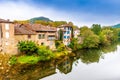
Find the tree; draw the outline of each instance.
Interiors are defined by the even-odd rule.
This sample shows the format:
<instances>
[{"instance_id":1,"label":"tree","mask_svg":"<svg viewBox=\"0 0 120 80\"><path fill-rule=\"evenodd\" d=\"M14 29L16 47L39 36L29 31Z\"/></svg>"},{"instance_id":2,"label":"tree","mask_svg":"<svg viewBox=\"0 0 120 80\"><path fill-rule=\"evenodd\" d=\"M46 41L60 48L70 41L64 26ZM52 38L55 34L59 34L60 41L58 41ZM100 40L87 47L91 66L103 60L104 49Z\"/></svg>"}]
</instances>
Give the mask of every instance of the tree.
<instances>
[{"instance_id":1,"label":"tree","mask_svg":"<svg viewBox=\"0 0 120 80\"><path fill-rule=\"evenodd\" d=\"M99 40L99 36L96 35L91 31L92 30L87 27L83 27L79 29L81 30L81 32L80 36L81 36L83 40L81 46L82 44L82 48L97 48L99 45L100 41Z\"/></svg>"},{"instance_id":2,"label":"tree","mask_svg":"<svg viewBox=\"0 0 120 80\"><path fill-rule=\"evenodd\" d=\"M101 31L101 26L98 24L93 24L91 29L96 35L100 35L99 34Z\"/></svg>"},{"instance_id":3,"label":"tree","mask_svg":"<svg viewBox=\"0 0 120 80\"><path fill-rule=\"evenodd\" d=\"M79 48L80 50L80 44L78 43L78 39L77 38L73 38L70 44L69 45L70 48L74 51L78 50Z\"/></svg>"},{"instance_id":4,"label":"tree","mask_svg":"<svg viewBox=\"0 0 120 80\"><path fill-rule=\"evenodd\" d=\"M63 31L60 29L58 32L59 36L59 40L62 41L63 39Z\"/></svg>"}]
</instances>

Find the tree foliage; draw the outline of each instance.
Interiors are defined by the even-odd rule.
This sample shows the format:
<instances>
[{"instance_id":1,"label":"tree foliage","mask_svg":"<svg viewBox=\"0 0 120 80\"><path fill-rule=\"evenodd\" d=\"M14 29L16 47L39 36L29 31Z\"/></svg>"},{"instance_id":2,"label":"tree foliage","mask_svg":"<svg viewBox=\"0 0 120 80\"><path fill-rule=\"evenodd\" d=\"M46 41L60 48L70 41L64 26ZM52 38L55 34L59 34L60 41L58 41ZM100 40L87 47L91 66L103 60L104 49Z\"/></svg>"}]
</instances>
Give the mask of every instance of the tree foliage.
<instances>
[{"instance_id":1,"label":"tree foliage","mask_svg":"<svg viewBox=\"0 0 120 80\"><path fill-rule=\"evenodd\" d=\"M75 51L81 48L80 44L78 43L78 39L77 38L73 38L70 44L69 45L70 48L74 51Z\"/></svg>"},{"instance_id":2,"label":"tree foliage","mask_svg":"<svg viewBox=\"0 0 120 80\"><path fill-rule=\"evenodd\" d=\"M28 54L26 55L31 55L35 53L37 53L38 48L36 44L34 43L36 42L30 41L20 41L17 46L18 46L18 49L23 53Z\"/></svg>"},{"instance_id":3,"label":"tree foliage","mask_svg":"<svg viewBox=\"0 0 120 80\"><path fill-rule=\"evenodd\" d=\"M99 34L101 31L101 25L97 24L93 24L91 30L95 33L93 34L99 35Z\"/></svg>"},{"instance_id":4,"label":"tree foliage","mask_svg":"<svg viewBox=\"0 0 120 80\"><path fill-rule=\"evenodd\" d=\"M37 47L39 48L37 52L38 55L41 56L42 60L50 59L54 57L54 55L52 51L50 50L45 46L41 46Z\"/></svg>"},{"instance_id":5,"label":"tree foliage","mask_svg":"<svg viewBox=\"0 0 120 80\"><path fill-rule=\"evenodd\" d=\"M66 50L66 46L64 45L62 41L55 41L55 44L58 52L65 51Z\"/></svg>"},{"instance_id":6,"label":"tree foliage","mask_svg":"<svg viewBox=\"0 0 120 80\"><path fill-rule=\"evenodd\" d=\"M98 35L94 34L93 30L92 32L91 29L85 26L81 28L80 27L81 32L80 36L81 36L83 40L81 46L82 44L82 48L97 48L100 42L99 40L99 36L96 36Z\"/></svg>"}]
</instances>

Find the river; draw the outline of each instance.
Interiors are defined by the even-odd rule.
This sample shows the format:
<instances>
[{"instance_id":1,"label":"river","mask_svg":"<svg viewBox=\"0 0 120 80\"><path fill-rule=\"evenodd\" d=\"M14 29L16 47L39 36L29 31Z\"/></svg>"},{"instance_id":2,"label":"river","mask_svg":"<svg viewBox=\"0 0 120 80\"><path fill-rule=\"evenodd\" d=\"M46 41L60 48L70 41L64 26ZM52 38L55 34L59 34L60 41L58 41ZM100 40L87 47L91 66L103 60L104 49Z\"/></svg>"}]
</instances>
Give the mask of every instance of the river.
<instances>
[{"instance_id":1,"label":"river","mask_svg":"<svg viewBox=\"0 0 120 80\"><path fill-rule=\"evenodd\" d=\"M71 71L65 74L64 70L63 72L58 69L56 69L56 71L57 73L48 77L46 77L40 80L120 80L120 46L112 45L111 46L104 48L103 48L100 50L93 50L79 51L75 54L77 54L77 56L73 58L79 58L75 60L74 61L71 67L72 68Z\"/></svg>"},{"instance_id":2,"label":"river","mask_svg":"<svg viewBox=\"0 0 120 80\"><path fill-rule=\"evenodd\" d=\"M103 47L99 49L80 50L75 52L73 56L68 56L64 57L61 59L54 61L45 62L41 62L35 65L30 65L20 66L22 65L13 66L10 68L10 72L6 73L6 75L2 75L0 79L7 80L120 80L120 47L118 44L114 44L112 45L107 47Z\"/></svg>"}]
</instances>

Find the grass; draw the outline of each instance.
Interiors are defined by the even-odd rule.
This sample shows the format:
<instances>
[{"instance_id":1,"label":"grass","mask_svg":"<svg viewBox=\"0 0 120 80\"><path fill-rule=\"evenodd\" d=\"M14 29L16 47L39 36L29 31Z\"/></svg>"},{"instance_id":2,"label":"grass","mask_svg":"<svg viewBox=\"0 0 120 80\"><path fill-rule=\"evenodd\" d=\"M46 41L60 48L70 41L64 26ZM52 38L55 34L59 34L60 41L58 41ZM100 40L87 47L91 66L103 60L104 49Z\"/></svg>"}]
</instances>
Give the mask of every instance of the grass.
<instances>
[{"instance_id":1,"label":"grass","mask_svg":"<svg viewBox=\"0 0 120 80\"><path fill-rule=\"evenodd\" d=\"M26 55L18 57L17 62L23 64L27 63L31 64L35 64L39 61L39 57L35 56L29 56Z\"/></svg>"}]
</instances>

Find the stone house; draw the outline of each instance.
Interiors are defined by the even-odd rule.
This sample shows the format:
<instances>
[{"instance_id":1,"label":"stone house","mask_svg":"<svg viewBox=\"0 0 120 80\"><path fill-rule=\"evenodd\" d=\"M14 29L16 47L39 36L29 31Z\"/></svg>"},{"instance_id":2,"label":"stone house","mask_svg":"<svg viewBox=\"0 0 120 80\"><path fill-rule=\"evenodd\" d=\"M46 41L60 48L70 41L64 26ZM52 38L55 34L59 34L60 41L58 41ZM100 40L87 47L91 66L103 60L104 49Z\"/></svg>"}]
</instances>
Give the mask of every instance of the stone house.
<instances>
[{"instance_id":1,"label":"stone house","mask_svg":"<svg viewBox=\"0 0 120 80\"><path fill-rule=\"evenodd\" d=\"M20 24L22 25L18 24L15 26L15 40L18 42L22 40L31 40L36 42L37 44L42 45L49 46L50 49L55 49L55 42L54 42L56 38L56 33L57 29L55 27L45 26L44 26L40 24Z\"/></svg>"},{"instance_id":2,"label":"stone house","mask_svg":"<svg viewBox=\"0 0 120 80\"><path fill-rule=\"evenodd\" d=\"M15 41L14 28L14 23L8 20L6 20L0 19L0 50L1 52L15 54L16 52L16 46Z\"/></svg>"},{"instance_id":3,"label":"stone house","mask_svg":"<svg viewBox=\"0 0 120 80\"><path fill-rule=\"evenodd\" d=\"M0 19L0 51L5 53L14 54L18 54L17 45L18 42L21 41L30 40L34 41L40 45L50 46L48 47L51 49L55 49L55 44L54 40L56 39L56 35L57 29L55 27L45 26L38 24L20 24L14 23L8 20L6 20Z\"/></svg>"},{"instance_id":4,"label":"stone house","mask_svg":"<svg viewBox=\"0 0 120 80\"><path fill-rule=\"evenodd\" d=\"M60 35L59 31L62 30L63 33L62 38L64 45L66 45L66 46L70 44L72 37L73 32L72 34L73 29L71 25L65 24L67 25L62 25L57 28L58 34L57 35L58 41L60 37Z\"/></svg>"}]
</instances>

